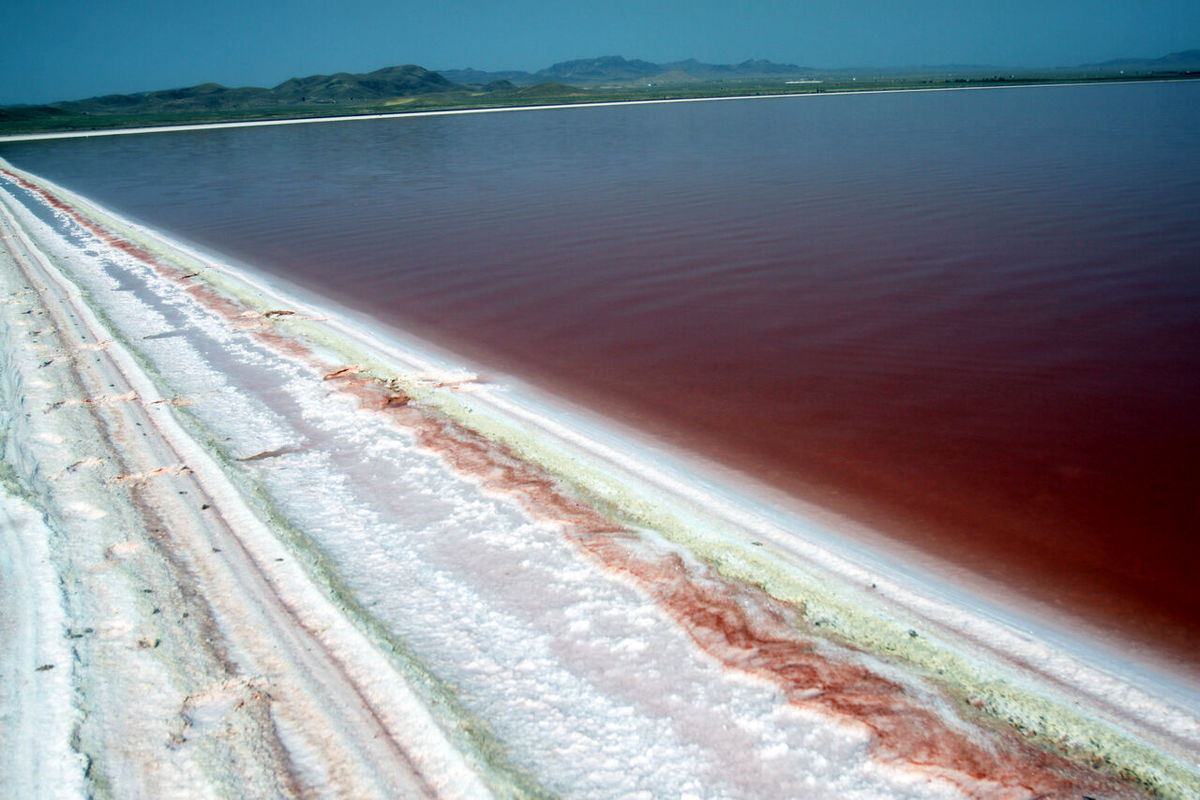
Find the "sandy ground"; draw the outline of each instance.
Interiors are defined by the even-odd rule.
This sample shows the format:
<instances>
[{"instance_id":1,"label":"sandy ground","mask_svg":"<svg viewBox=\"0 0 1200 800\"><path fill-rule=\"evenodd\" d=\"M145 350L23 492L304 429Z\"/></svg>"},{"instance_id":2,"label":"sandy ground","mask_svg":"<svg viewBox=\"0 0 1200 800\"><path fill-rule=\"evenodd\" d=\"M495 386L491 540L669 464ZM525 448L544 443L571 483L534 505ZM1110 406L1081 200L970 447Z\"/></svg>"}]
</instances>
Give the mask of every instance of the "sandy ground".
<instances>
[{"instance_id":1,"label":"sandy ground","mask_svg":"<svg viewBox=\"0 0 1200 800\"><path fill-rule=\"evenodd\" d=\"M12 797L906 797L1200 797L1200 721L1168 692L1092 667L1051 645L935 598L902 592L902 573L854 571L856 605L819 581L800 583L793 562L837 563L814 544L797 544L753 513L709 509L704 491L657 463L623 466L628 456L580 428L540 417L505 391L413 357L405 381L382 378L363 349L349 362L338 323L254 292L90 206L7 171L0 217L3 454L0 541L0 782ZM546 472L567 461L579 473L588 457L596 493L583 499ZM630 500L622 469L659 488ZM479 418L473 433L453 418Z\"/></svg>"}]
</instances>

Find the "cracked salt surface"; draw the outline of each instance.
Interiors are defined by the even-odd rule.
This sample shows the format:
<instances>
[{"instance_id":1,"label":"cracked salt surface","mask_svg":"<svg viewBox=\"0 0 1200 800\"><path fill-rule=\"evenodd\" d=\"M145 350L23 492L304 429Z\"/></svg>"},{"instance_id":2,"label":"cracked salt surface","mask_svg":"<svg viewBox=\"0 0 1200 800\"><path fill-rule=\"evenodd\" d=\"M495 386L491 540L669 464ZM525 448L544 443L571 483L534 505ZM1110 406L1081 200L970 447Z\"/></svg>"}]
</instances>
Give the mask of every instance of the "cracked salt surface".
<instances>
[{"instance_id":1,"label":"cracked salt surface","mask_svg":"<svg viewBox=\"0 0 1200 800\"><path fill-rule=\"evenodd\" d=\"M187 402L154 406L154 413L171 415L221 463L228 478L287 545L272 560L301 562L359 630L391 661L391 671L371 671L354 651L338 651L362 685L408 681L447 729L472 730L466 740L447 733L477 770L511 773L521 793L581 797L903 797L1022 796L1017 786L974 782L933 762L878 759L869 727L798 704L776 683L752 671L735 669L711 652L637 580L585 552L558 519L543 517L489 480L458 469L418 412L385 413L335 381L321 379L336 357L313 344L301 351L278 346L278 334L263 319L232 318L131 253L100 245L63 210L48 214L35 196L5 184L10 209L39 245L65 264L117 337L132 348L160 396ZM281 720L275 728L301 782L336 788L338 777L305 735ZM189 696L182 715L187 730L201 738L218 734L238 695L221 692ZM674 553L700 575L705 569L687 553L645 529L635 551L651 559ZM964 740L973 738L972 729L945 706L942 715ZM425 768L426 787L467 784ZM904 684L900 670L861 656L862 662ZM106 513L81 500L63 505L67 514ZM1192 738L1193 717L1165 715ZM1120 684L1132 704L1152 708L1136 691ZM498 405L514 402L500 390Z\"/></svg>"}]
</instances>

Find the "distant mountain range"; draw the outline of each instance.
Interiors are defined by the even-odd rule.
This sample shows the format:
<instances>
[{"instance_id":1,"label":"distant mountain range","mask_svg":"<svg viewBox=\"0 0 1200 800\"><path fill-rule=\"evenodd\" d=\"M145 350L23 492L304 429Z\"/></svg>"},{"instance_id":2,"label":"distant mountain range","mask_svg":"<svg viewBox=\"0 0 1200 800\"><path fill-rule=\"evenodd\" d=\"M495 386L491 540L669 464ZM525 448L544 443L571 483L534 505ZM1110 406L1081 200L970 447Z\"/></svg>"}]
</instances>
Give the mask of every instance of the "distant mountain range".
<instances>
[{"instance_id":1,"label":"distant mountain range","mask_svg":"<svg viewBox=\"0 0 1200 800\"><path fill-rule=\"evenodd\" d=\"M805 72L805 68L759 60L733 65L706 64L693 60L663 64L614 56L562 62L534 73L518 71L486 72L470 69L436 72L414 65L389 67L364 74L339 73L290 79L272 88L245 87L229 88L212 82L185 88L120 95L108 95L89 99L49 104L65 112L97 112L196 111L318 104L363 105L428 94L458 91L494 91L549 83L588 86L644 82L657 76L676 82L777 77Z\"/></svg>"},{"instance_id":2,"label":"distant mountain range","mask_svg":"<svg viewBox=\"0 0 1200 800\"><path fill-rule=\"evenodd\" d=\"M458 90L463 88L439 74L415 65L385 68L364 74L339 73L290 79L272 88L243 87L230 88L214 83L206 83L191 87L131 94L114 94L83 100L50 104L66 112L123 112L127 113L248 109L286 105L325 104L367 104L391 99Z\"/></svg>"},{"instance_id":3,"label":"distant mountain range","mask_svg":"<svg viewBox=\"0 0 1200 800\"><path fill-rule=\"evenodd\" d=\"M1011 68L959 65L897 68L821 69L754 59L731 65L702 63L694 59L664 63L610 56L561 62L536 72L453 69L436 72L414 65L388 67L365 74L338 73L290 79L272 88L245 87L229 88L212 82L185 88L129 94L119 94L43 105L0 108L0 121L86 114L129 114L230 111L328 105L361 106L381 105L430 94L512 93L514 98L576 91L572 88L670 86L705 83L777 83L826 79L843 80L854 74L882 76L919 75L968 77L1011 73ZM1064 68L1016 71L1021 74L1055 75L1060 74L1200 74L1200 50L1189 50L1153 59L1128 59Z\"/></svg>"},{"instance_id":4,"label":"distant mountain range","mask_svg":"<svg viewBox=\"0 0 1200 800\"><path fill-rule=\"evenodd\" d=\"M787 64L780 64L765 60L747 60L735 65L709 64L692 59L677 62L657 63L636 59L626 59L620 56L604 56L596 58L564 61L533 73L520 71L488 72L471 69L442 70L440 74L454 82L470 85L485 85L497 80L504 80L518 86L529 86L545 82L556 82L579 86L613 84L617 85L658 80L667 82L694 81L745 80L809 74L816 72L813 68Z\"/></svg>"},{"instance_id":5,"label":"distant mountain range","mask_svg":"<svg viewBox=\"0 0 1200 800\"><path fill-rule=\"evenodd\" d=\"M1187 50L1152 59L1120 59L1091 64L1080 65L1084 69L1094 69L1121 70L1139 72L1196 72L1200 63L1200 50Z\"/></svg>"}]
</instances>

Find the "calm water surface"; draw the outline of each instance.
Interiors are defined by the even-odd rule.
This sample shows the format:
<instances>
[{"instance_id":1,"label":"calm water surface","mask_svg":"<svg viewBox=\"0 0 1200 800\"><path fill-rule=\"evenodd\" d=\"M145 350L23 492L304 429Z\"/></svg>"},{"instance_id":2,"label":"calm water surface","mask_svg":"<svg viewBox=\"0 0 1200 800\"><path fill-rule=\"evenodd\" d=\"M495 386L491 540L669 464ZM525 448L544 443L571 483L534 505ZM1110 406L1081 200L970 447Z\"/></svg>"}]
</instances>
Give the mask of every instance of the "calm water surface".
<instances>
[{"instance_id":1,"label":"calm water surface","mask_svg":"<svg viewBox=\"0 0 1200 800\"><path fill-rule=\"evenodd\" d=\"M145 222L272 272L739 468L1050 603L1168 646L1196 664L1200 630L1200 139L1200 82L782 99L306 125L3 145L0 155Z\"/></svg>"}]
</instances>

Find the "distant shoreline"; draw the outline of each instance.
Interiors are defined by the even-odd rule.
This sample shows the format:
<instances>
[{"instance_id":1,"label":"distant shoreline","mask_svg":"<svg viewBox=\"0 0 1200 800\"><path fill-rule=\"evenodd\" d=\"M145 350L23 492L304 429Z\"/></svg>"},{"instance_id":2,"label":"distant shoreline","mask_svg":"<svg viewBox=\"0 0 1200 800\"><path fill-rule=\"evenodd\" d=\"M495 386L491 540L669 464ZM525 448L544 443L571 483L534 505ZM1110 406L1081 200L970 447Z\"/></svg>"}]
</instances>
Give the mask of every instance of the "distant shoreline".
<instances>
[{"instance_id":1,"label":"distant shoreline","mask_svg":"<svg viewBox=\"0 0 1200 800\"><path fill-rule=\"evenodd\" d=\"M895 93L921 93L955 91L1036 88L1055 88L1091 85L1126 85L1130 84L1196 81L1200 78L1173 77L1169 78L1137 78L1125 80L1084 80L1049 82L1036 81L978 85L883 88L839 88L820 91L764 93L723 96L706 96L675 98L586 101L564 103L422 110L418 111L279 118L222 122L190 123L68 131L55 131L0 135L0 143L183 131L221 129L414 117L427 117L506 112L529 111L742 100L794 98Z\"/></svg>"}]
</instances>

